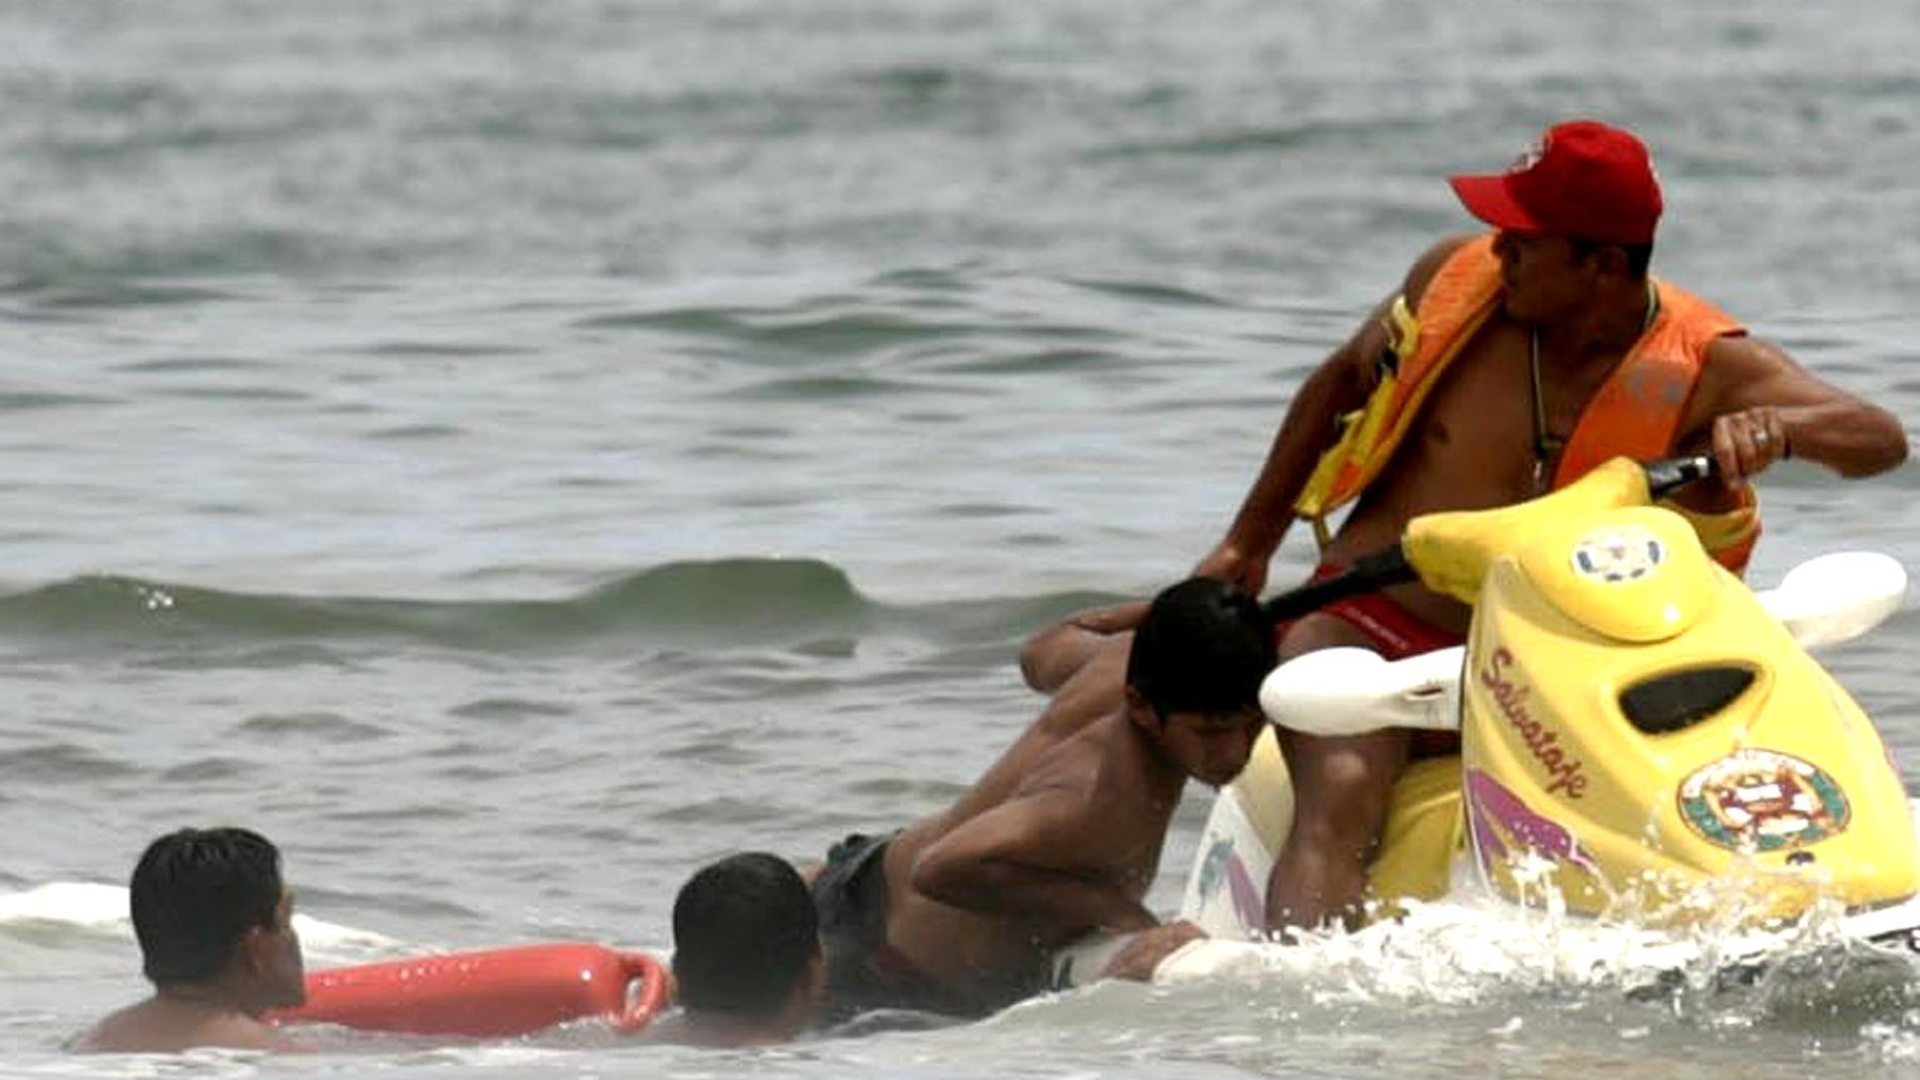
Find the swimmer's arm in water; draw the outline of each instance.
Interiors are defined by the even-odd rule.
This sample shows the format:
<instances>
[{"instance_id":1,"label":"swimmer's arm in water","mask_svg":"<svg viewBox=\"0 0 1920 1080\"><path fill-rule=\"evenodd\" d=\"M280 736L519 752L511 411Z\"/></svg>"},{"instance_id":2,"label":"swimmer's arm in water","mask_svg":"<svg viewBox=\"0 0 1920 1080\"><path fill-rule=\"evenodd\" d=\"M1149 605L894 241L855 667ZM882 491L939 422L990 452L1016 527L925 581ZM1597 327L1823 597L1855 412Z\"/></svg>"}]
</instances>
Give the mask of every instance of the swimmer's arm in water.
<instances>
[{"instance_id":1,"label":"swimmer's arm in water","mask_svg":"<svg viewBox=\"0 0 1920 1080\"><path fill-rule=\"evenodd\" d=\"M1101 877L1101 867L1089 863L1087 852L1101 848L1113 825L1094 818L1092 805L1082 790L1063 786L1038 789L977 815L929 846L916 860L912 875L912 887L934 900L986 916L1055 928L1063 935L1094 929L1125 932L1158 926L1158 921L1124 886Z\"/></svg>"},{"instance_id":2,"label":"swimmer's arm in water","mask_svg":"<svg viewBox=\"0 0 1920 1080\"><path fill-rule=\"evenodd\" d=\"M1029 687L1043 693L1053 693L1084 666L1100 647L1115 635L1136 629L1149 607L1148 601L1133 601L1122 604L1079 612L1064 621L1032 635L1023 647L1019 658L1022 674Z\"/></svg>"}]
</instances>

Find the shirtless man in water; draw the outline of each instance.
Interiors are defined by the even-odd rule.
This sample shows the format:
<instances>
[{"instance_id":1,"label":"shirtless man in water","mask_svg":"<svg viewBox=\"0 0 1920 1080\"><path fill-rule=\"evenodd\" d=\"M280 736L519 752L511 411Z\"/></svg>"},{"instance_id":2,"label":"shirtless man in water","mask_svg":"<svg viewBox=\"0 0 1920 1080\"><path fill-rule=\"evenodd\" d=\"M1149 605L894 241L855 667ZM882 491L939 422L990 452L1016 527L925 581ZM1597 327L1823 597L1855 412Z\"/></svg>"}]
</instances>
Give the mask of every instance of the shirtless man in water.
<instances>
[{"instance_id":1,"label":"shirtless man in water","mask_svg":"<svg viewBox=\"0 0 1920 1080\"><path fill-rule=\"evenodd\" d=\"M134 871L130 891L131 916L144 958L144 973L156 988L153 997L109 1015L74 1043L81 1052L171 1053L201 1046L283 1051L295 1048L260 1018L268 1009L298 1006L306 1000L300 940L291 924L293 898L282 884L279 853L270 840L240 827L205 830L185 829L159 838L149 846Z\"/></svg>"},{"instance_id":2,"label":"shirtless man in water","mask_svg":"<svg viewBox=\"0 0 1920 1080\"><path fill-rule=\"evenodd\" d=\"M1271 626L1250 596L1220 582L1195 578L1164 591L1152 602L1091 612L1033 637L1022 654L1022 670L1031 685L1053 697L1041 715L959 802L892 835L851 837L834 848L812 885L827 953L827 1020L880 1006L979 1016L1044 988L1053 951L1091 931L1138 932L1107 969L1107 974L1145 978L1161 957L1202 932L1186 922L1163 926L1142 902L1157 869L1168 825L1189 776L1217 786L1238 775L1264 722L1257 703L1258 687L1275 662Z\"/></svg>"},{"instance_id":3,"label":"shirtless man in water","mask_svg":"<svg viewBox=\"0 0 1920 1080\"><path fill-rule=\"evenodd\" d=\"M1260 591L1272 556L1296 512L1321 525L1323 573L1397 541L1410 518L1433 511L1485 508L1513 503L1569 482L1609 457L1711 452L1722 476L1687 493L1703 540L1729 568L1740 569L1759 526L1749 479L1789 455L1853 478L1885 472L1906 459L1907 439L1897 418L1816 378L1706 303L1646 274L1662 197L1647 151L1631 133L1586 120L1550 128L1537 148L1502 175L1453 177L1452 185L1467 209L1497 231L1438 244L1414 264L1401 287L1303 383L1228 534L1196 571ZM1281 744L1296 790L1296 816L1268 883L1267 918L1270 927L1311 926L1355 914L1395 778L1409 757L1411 734L1401 729L1335 739L1282 731ZM1333 646L1366 646L1395 659L1460 642L1469 621L1466 607L1414 584L1330 606L1282 628L1282 658ZM1336 535L1325 536L1325 517L1348 500L1358 500ZM1351 413L1380 423L1345 423Z\"/></svg>"}]
</instances>

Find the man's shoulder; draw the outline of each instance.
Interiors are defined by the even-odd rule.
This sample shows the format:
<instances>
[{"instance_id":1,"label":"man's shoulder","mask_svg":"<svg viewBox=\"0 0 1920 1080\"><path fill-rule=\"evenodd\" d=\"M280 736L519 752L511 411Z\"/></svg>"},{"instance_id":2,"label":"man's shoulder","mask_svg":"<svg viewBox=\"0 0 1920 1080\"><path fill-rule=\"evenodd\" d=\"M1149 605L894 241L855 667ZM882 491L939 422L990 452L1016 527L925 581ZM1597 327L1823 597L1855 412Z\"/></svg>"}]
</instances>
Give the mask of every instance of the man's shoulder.
<instances>
[{"instance_id":1,"label":"man's shoulder","mask_svg":"<svg viewBox=\"0 0 1920 1080\"><path fill-rule=\"evenodd\" d=\"M1417 307L1426 290L1443 266L1457 253L1469 244L1481 238L1481 234L1461 234L1447 237L1433 244L1415 260L1409 269L1402 286L1402 292L1409 305Z\"/></svg>"},{"instance_id":2,"label":"man's shoulder","mask_svg":"<svg viewBox=\"0 0 1920 1080\"><path fill-rule=\"evenodd\" d=\"M223 1012L215 1015L183 1016L158 1004L152 998L115 1011L69 1042L72 1051L84 1053L163 1053L204 1046L249 1050L284 1051L298 1048L275 1028L261 1020L238 1012Z\"/></svg>"},{"instance_id":3,"label":"man's shoulder","mask_svg":"<svg viewBox=\"0 0 1920 1080\"><path fill-rule=\"evenodd\" d=\"M1129 649L1127 641L1100 641L1083 663L1053 693L1039 720L1040 725L1060 735L1071 734L1100 715L1118 708L1124 696L1123 689Z\"/></svg>"},{"instance_id":4,"label":"man's shoulder","mask_svg":"<svg viewBox=\"0 0 1920 1080\"><path fill-rule=\"evenodd\" d=\"M82 1053L104 1053L127 1052L131 1049L139 1049L133 1044L145 1041L148 1027L145 1017L153 1011L153 1000L149 998L120 1008L98 1020L90 1027L70 1039L67 1044L70 1051Z\"/></svg>"},{"instance_id":5,"label":"man's shoulder","mask_svg":"<svg viewBox=\"0 0 1920 1080\"><path fill-rule=\"evenodd\" d=\"M1089 694L1086 698L1061 711L1050 726L1053 737L1044 754L1045 759L1061 759L1088 752L1089 748L1095 747L1114 738L1117 730L1124 729L1127 723L1123 707L1118 698L1111 698L1105 694Z\"/></svg>"},{"instance_id":6,"label":"man's shoulder","mask_svg":"<svg viewBox=\"0 0 1920 1080\"><path fill-rule=\"evenodd\" d=\"M1078 715L1073 723L1060 725L1026 760L1012 791L1015 796L1028 797L1044 791L1088 790L1116 741L1127 737L1129 723L1122 709L1116 708L1092 709Z\"/></svg>"},{"instance_id":7,"label":"man's shoulder","mask_svg":"<svg viewBox=\"0 0 1920 1080\"><path fill-rule=\"evenodd\" d=\"M1718 335L1704 346L1700 367L1702 386L1710 388L1717 385L1752 380L1792 363L1778 346L1743 333Z\"/></svg>"},{"instance_id":8,"label":"man's shoulder","mask_svg":"<svg viewBox=\"0 0 1920 1080\"><path fill-rule=\"evenodd\" d=\"M1681 425L1683 435L1699 431L1724 412L1746 406L1753 388L1770 385L1775 377L1794 368L1793 362L1774 344L1743 334L1719 336L1706 345L1701 357L1696 382Z\"/></svg>"}]
</instances>

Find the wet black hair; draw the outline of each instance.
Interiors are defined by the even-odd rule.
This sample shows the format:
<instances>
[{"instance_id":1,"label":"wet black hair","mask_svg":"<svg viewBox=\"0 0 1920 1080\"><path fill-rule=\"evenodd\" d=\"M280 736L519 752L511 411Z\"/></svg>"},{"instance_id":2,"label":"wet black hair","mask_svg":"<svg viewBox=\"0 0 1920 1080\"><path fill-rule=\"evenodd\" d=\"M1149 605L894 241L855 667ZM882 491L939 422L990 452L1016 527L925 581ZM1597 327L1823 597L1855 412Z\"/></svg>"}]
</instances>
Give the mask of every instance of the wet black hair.
<instances>
[{"instance_id":1,"label":"wet black hair","mask_svg":"<svg viewBox=\"0 0 1920 1080\"><path fill-rule=\"evenodd\" d=\"M1128 661L1127 682L1163 719L1176 712L1219 714L1257 706L1260 685L1277 663L1273 626L1255 598L1231 584L1195 576L1158 593L1137 630Z\"/></svg>"},{"instance_id":2,"label":"wet black hair","mask_svg":"<svg viewBox=\"0 0 1920 1080\"><path fill-rule=\"evenodd\" d=\"M152 841L133 871L130 886L131 919L143 954L145 976L156 985L200 981L218 975L229 962L243 933L255 927L272 928L284 892L278 849L264 837L243 828L225 827L208 829L181 829Z\"/></svg>"},{"instance_id":3,"label":"wet black hair","mask_svg":"<svg viewBox=\"0 0 1920 1080\"><path fill-rule=\"evenodd\" d=\"M686 1009L768 1018L778 1012L807 975L809 965L821 952L816 910L806 886L793 866L784 859L762 852L749 852L724 858L697 871L678 892L672 911L674 950L672 965L680 1002Z\"/></svg>"}]
</instances>

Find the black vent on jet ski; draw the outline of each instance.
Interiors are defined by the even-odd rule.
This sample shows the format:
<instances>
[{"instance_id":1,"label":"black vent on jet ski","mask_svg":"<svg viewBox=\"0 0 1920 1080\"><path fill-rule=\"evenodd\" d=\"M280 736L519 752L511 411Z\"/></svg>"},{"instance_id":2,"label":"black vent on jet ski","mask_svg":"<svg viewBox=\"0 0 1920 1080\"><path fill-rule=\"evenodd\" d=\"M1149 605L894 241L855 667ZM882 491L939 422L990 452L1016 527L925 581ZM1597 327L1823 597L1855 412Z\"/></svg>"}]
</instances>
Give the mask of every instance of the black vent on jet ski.
<instances>
[{"instance_id":1,"label":"black vent on jet ski","mask_svg":"<svg viewBox=\"0 0 1920 1080\"><path fill-rule=\"evenodd\" d=\"M1721 666L1693 669L1664 675L1638 683L1620 694L1620 704L1623 712L1636 728L1647 734L1664 734L1684 729L1716 713L1739 696L1755 679L1754 671L1745 667Z\"/></svg>"}]
</instances>

